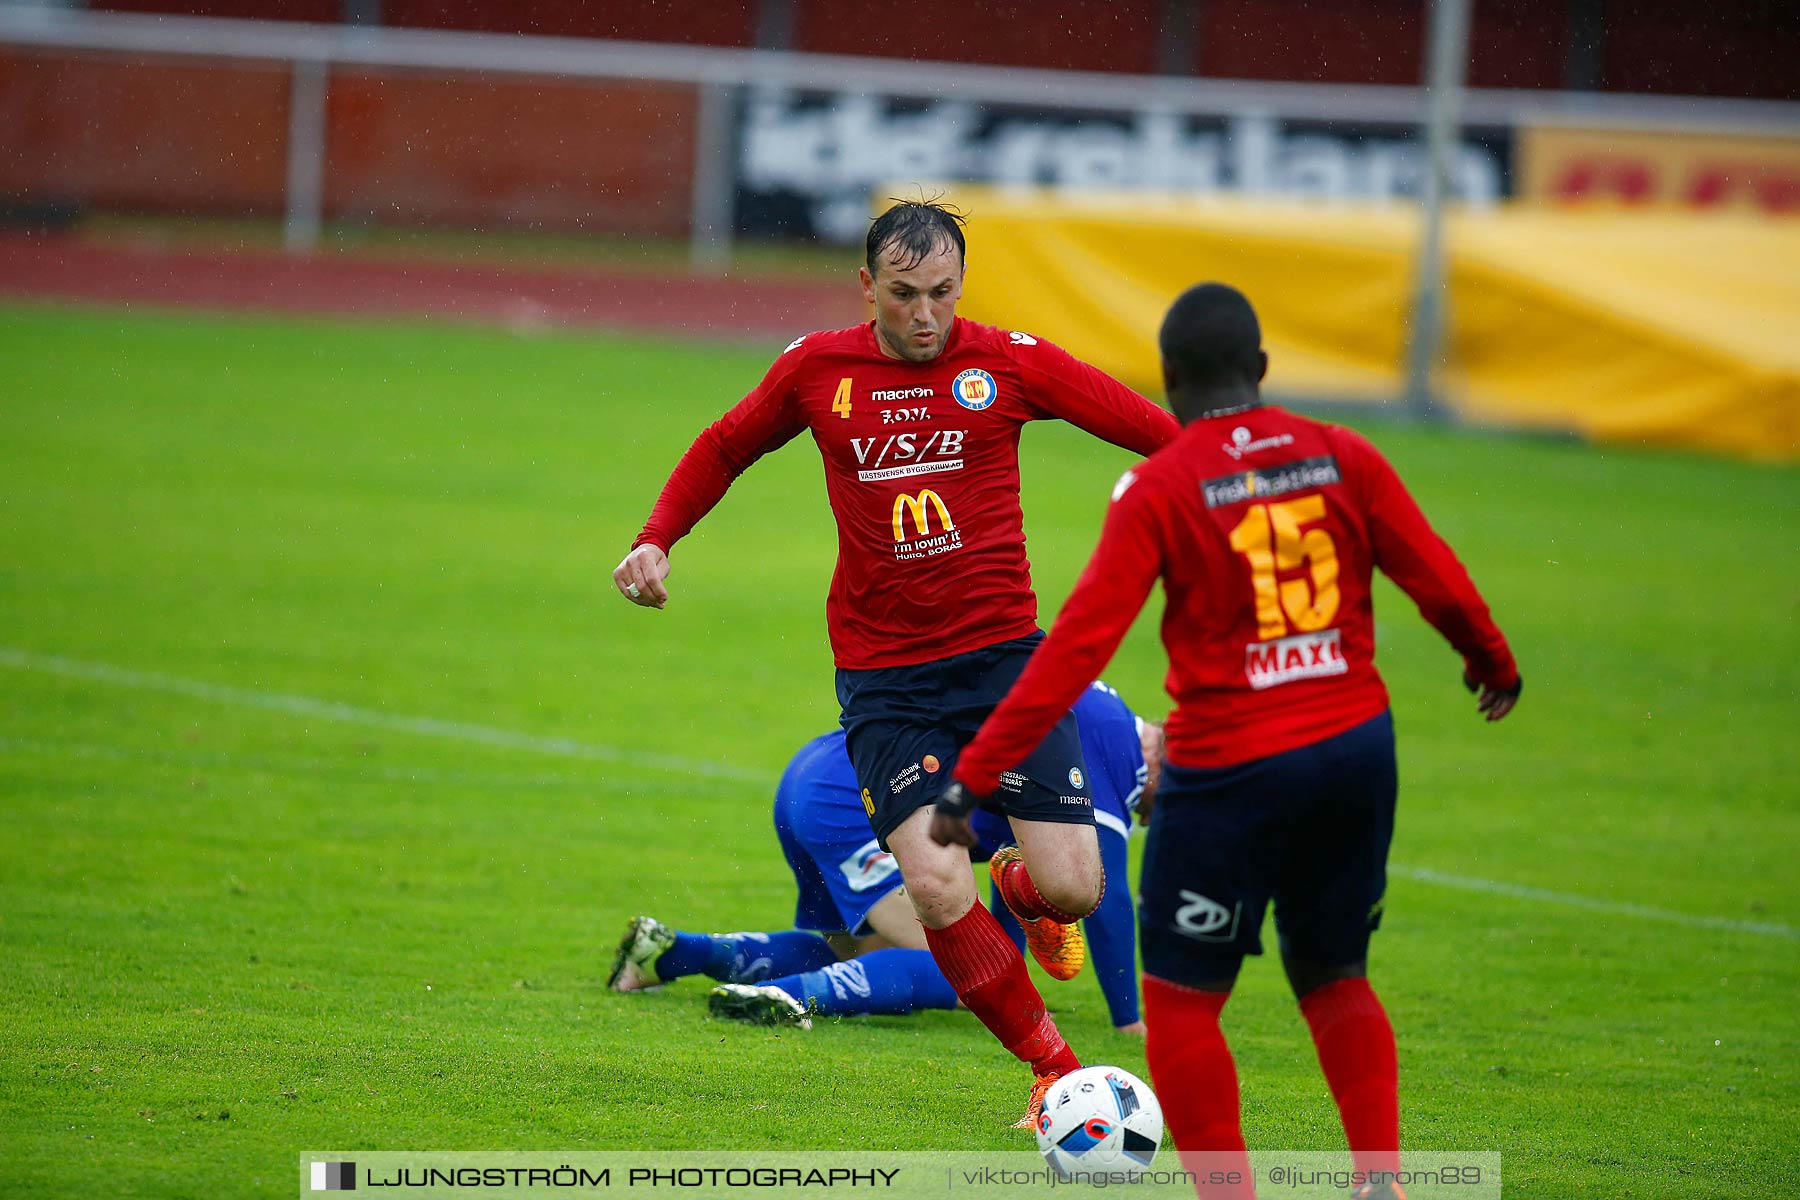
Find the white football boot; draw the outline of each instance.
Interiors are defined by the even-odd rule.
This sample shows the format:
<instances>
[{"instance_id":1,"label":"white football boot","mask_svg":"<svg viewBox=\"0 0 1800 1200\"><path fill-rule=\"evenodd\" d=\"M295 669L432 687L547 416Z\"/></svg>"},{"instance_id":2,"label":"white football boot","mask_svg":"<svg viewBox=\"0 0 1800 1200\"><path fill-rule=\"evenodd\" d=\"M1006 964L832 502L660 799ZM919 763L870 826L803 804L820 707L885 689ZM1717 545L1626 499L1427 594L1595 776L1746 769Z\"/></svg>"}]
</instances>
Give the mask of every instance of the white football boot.
<instances>
[{"instance_id":1,"label":"white football boot","mask_svg":"<svg viewBox=\"0 0 1800 1200\"><path fill-rule=\"evenodd\" d=\"M722 984L713 988L709 994L708 1006L712 1016L729 1018L756 1024L794 1026L808 1031L813 1027L808 1008L783 989L769 985Z\"/></svg>"},{"instance_id":2,"label":"white football boot","mask_svg":"<svg viewBox=\"0 0 1800 1200\"><path fill-rule=\"evenodd\" d=\"M655 962L675 944L675 932L652 917L639 916L631 919L619 944L607 984L609 989L621 992L644 990L660 986L662 981L655 972Z\"/></svg>"}]
</instances>

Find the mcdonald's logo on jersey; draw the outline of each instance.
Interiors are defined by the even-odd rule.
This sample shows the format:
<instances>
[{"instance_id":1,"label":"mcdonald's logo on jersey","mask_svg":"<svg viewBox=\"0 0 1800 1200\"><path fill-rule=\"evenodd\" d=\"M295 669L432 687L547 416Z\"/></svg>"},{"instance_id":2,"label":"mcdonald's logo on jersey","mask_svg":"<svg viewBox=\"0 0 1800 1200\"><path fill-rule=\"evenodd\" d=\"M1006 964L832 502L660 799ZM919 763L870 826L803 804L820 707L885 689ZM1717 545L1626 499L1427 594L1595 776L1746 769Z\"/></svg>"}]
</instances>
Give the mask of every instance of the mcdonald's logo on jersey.
<instances>
[{"instance_id":1,"label":"mcdonald's logo on jersey","mask_svg":"<svg viewBox=\"0 0 1800 1200\"><path fill-rule=\"evenodd\" d=\"M962 548L962 536L946 504L936 491L928 488L914 494L902 493L895 498L892 513L892 529L896 561L903 561L931 557Z\"/></svg>"},{"instance_id":2,"label":"mcdonald's logo on jersey","mask_svg":"<svg viewBox=\"0 0 1800 1200\"><path fill-rule=\"evenodd\" d=\"M938 533L954 531L956 527L947 507L939 495L933 489L925 489L915 496L903 493L896 497L892 512L892 528L895 543L908 541L905 517L910 514L917 538L926 538L932 534L931 515L934 510L938 518Z\"/></svg>"}]
</instances>

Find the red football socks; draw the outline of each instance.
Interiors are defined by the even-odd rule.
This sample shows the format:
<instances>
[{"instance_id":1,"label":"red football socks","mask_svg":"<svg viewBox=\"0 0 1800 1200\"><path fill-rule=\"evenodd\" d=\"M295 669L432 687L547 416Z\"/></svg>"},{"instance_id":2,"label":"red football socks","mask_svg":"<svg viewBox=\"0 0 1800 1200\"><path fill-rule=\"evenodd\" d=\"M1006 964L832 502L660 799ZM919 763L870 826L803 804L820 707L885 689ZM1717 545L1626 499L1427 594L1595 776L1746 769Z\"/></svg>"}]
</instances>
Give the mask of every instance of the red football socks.
<instances>
[{"instance_id":1,"label":"red football socks","mask_svg":"<svg viewBox=\"0 0 1800 1200\"><path fill-rule=\"evenodd\" d=\"M1399 1171L1399 1119L1397 1065L1394 1032L1385 1010L1365 978L1335 980L1308 993L1298 1004L1310 1028L1324 1074L1336 1102L1358 1171Z\"/></svg>"},{"instance_id":2,"label":"red football socks","mask_svg":"<svg viewBox=\"0 0 1800 1200\"><path fill-rule=\"evenodd\" d=\"M942 929L924 928L933 957L963 1003L1015 1056L1028 1063L1036 1074L1051 1072L1065 1074L1081 1065L1047 1013L1040 993L1030 980L1023 957L993 915L978 901L966 915Z\"/></svg>"},{"instance_id":3,"label":"red football socks","mask_svg":"<svg viewBox=\"0 0 1800 1200\"><path fill-rule=\"evenodd\" d=\"M1074 924L1088 914L1071 914L1053 904L1043 896L1030 876L1024 861L1020 859L1008 863L1002 868L1001 893L1010 909L1022 920L1040 919L1046 917L1059 924L1066 925ZM1102 878L1102 894L1105 887Z\"/></svg>"},{"instance_id":4,"label":"red football socks","mask_svg":"<svg viewBox=\"0 0 1800 1200\"><path fill-rule=\"evenodd\" d=\"M1241 1130L1238 1080L1233 1059L1219 1024L1219 1015L1230 993L1200 991L1147 975L1143 976L1144 1016L1148 1031L1146 1057L1169 1130L1187 1168L1199 1177L1198 1194L1206 1200L1251 1200L1254 1196L1253 1178ZM1219 1172L1235 1172L1238 1183L1214 1182Z\"/></svg>"}]
</instances>

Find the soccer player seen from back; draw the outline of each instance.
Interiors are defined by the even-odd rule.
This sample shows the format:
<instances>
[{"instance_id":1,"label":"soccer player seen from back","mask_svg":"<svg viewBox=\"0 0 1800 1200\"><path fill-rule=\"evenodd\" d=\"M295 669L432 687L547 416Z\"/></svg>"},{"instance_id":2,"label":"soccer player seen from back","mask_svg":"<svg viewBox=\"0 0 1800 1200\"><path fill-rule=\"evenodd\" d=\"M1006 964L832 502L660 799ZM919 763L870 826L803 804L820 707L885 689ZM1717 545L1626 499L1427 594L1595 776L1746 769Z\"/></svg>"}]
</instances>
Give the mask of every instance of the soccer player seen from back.
<instances>
[{"instance_id":1,"label":"soccer player seen from back","mask_svg":"<svg viewBox=\"0 0 1800 1200\"><path fill-rule=\"evenodd\" d=\"M966 250L960 216L939 204L898 203L871 223L859 276L873 322L795 338L746 397L699 436L677 465L613 581L620 593L641 606L661 609L668 601L669 553L756 459L808 431L820 450L838 535L838 560L825 606L842 721L866 816L879 846L895 856L932 955L962 1001L1035 1076L1024 1124L1032 1125L1050 1081L1080 1064L1049 1016L1017 949L977 896L964 847L976 841L965 813L933 813L959 751L1017 676L1042 637L1025 557L1017 443L1026 422L1058 417L1126 450L1150 455L1180 432L1169 413L1046 341L956 317ZM1085 953L1077 922L1098 905L1105 884L1077 728L1066 704L1045 735L1008 762L994 803L1009 819L1019 845L994 859L1002 894L1025 926L1032 954L1055 977L1074 975Z\"/></svg>"},{"instance_id":2,"label":"soccer player seen from back","mask_svg":"<svg viewBox=\"0 0 1800 1200\"><path fill-rule=\"evenodd\" d=\"M1361 435L1261 403L1260 384L1268 364L1251 304L1233 288L1211 283L1190 289L1170 308L1159 334L1169 404L1185 426L1180 439L1119 479L1099 543L1042 648L960 758L942 804L956 811L997 788L1009 762L1035 742L1111 657L1159 577L1167 596L1162 628L1173 700L1160 794L1152 814L1139 894L1149 1068L1179 1150L1232 1155L1243 1187L1202 1190L1203 1196L1253 1196L1241 1127L1236 1070L1218 1021L1245 956L1261 953L1260 927L1271 897L1283 966L1309 1028L1359 1170L1372 1174L1357 1196L1398 1197L1399 1127L1395 1034L1365 974L1368 942L1381 917L1396 798L1395 744L1387 692L1374 666L1372 571L1387 573L1463 658L1462 677L1489 722L1504 718L1520 695L1520 677L1507 643L1461 563L1429 525L1389 462Z\"/></svg>"},{"instance_id":3,"label":"soccer player seen from back","mask_svg":"<svg viewBox=\"0 0 1800 1200\"><path fill-rule=\"evenodd\" d=\"M696 974L719 982L708 997L712 1014L758 1023L809 1027L813 1016L902 1015L924 1008L955 1009L958 998L928 952L893 858L872 838L841 728L812 739L794 755L780 781L772 808L776 834L798 892L791 931L707 934L678 931L646 915L631 919L616 953L607 986L630 993ZM1134 908L1125 881L1132 814L1150 812L1161 766L1162 730L1137 718L1112 688L1098 682L1079 697L1075 709L1109 886L1098 909L1084 920L1092 965L1116 1030L1138 1036L1144 1032L1139 1009ZM980 840L973 856L983 862L1013 840L1005 817L980 812L971 820ZM1023 932L995 895L995 913L1016 945L1023 944Z\"/></svg>"}]
</instances>

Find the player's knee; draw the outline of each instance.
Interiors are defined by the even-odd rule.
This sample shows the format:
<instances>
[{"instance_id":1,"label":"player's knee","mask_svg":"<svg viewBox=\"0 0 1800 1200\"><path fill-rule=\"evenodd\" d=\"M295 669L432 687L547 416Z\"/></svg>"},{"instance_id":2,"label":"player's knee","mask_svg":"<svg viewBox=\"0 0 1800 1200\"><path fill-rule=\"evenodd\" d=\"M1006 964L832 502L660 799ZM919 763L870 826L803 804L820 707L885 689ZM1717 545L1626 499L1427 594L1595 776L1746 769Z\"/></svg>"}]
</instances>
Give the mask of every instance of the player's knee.
<instances>
[{"instance_id":1,"label":"player's knee","mask_svg":"<svg viewBox=\"0 0 1800 1200\"><path fill-rule=\"evenodd\" d=\"M1045 901L1060 912L1084 918L1097 908L1104 893L1105 880L1097 840L1091 829L1082 832L1077 826L1053 826L1056 836L1032 838L1028 845L1022 837L1026 867L1033 885Z\"/></svg>"},{"instance_id":2,"label":"player's knee","mask_svg":"<svg viewBox=\"0 0 1800 1200\"><path fill-rule=\"evenodd\" d=\"M928 929L942 929L954 923L969 911L973 903L968 899L945 891L931 894L916 894L912 896L915 912L922 925Z\"/></svg>"},{"instance_id":3,"label":"player's knee","mask_svg":"<svg viewBox=\"0 0 1800 1200\"><path fill-rule=\"evenodd\" d=\"M1099 872L1090 873L1074 872L1054 874L1047 878L1040 878L1033 872L1033 882L1044 899L1063 912L1080 917L1088 916L1097 909L1103 895L1103 881Z\"/></svg>"},{"instance_id":4,"label":"player's knee","mask_svg":"<svg viewBox=\"0 0 1800 1200\"><path fill-rule=\"evenodd\" d=\"M959 874L944 862L936 859L909 864L903 871L907 894L918 917L927 926L941 928L966 912L973 901L973 884L964 857Z\"/></svg>"}]
</instances>

